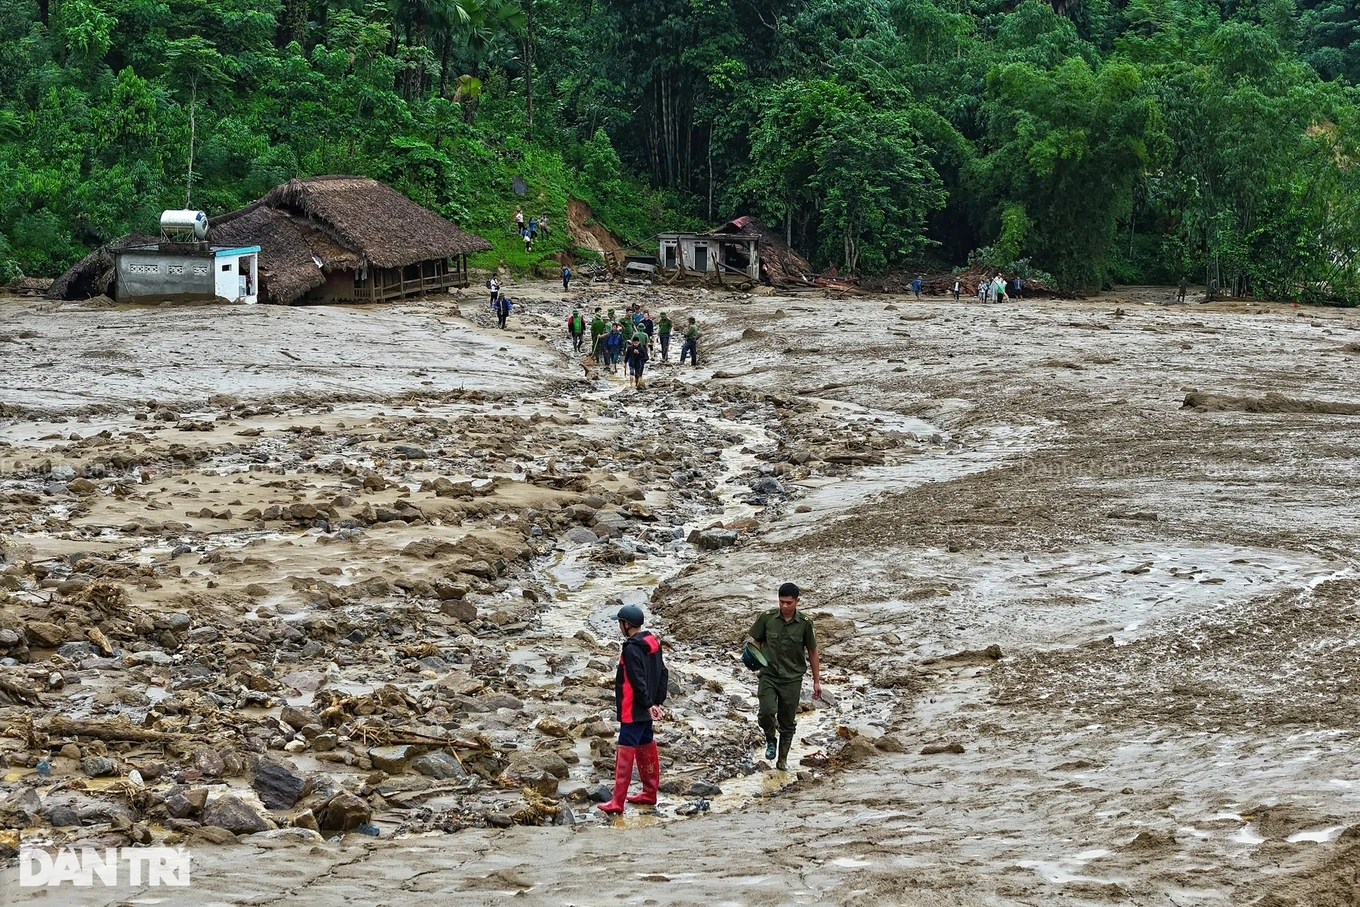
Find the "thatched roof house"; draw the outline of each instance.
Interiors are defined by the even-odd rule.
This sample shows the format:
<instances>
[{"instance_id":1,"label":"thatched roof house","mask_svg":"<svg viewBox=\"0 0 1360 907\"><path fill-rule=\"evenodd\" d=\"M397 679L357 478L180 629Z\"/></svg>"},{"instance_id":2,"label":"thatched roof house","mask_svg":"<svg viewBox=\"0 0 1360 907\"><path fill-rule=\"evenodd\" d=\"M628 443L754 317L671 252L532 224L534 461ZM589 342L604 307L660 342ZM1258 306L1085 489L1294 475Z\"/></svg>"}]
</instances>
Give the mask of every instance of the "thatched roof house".
<instances>
[{"instance_id":1,"label":"thatched roof house","mask_svg":"<svg viewBox=\"0 0 1360 907\"><path fill-rule=\"evenodd\" d=\"M323 176L284 183L250 206L210 219L208 239L215 244L259 245L259 299L264 302L287 305L346 301L375 302L468 285L466 256L492 248L486 240L461 229L376 180L350 176ZM88 285L106 293L113 279L111 246L91 254L54 284L53 297L77 299Z\"/></svg>"}]
</instances>

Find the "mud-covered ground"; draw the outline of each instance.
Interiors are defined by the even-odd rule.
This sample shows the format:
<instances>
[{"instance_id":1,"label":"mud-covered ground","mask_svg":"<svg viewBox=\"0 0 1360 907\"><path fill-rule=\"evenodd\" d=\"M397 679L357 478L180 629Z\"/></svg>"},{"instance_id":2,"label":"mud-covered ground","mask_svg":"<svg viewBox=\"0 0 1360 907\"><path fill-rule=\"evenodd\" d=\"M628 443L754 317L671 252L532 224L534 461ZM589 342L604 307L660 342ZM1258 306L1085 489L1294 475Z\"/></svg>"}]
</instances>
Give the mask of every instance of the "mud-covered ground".
<instances>
[{"instance_id":1,"label":"mud-covered ground","mask_svg":"<svg viewBox=\"0 0 1360 907\"><path fill-rule=\"evenodd\" d=\"M1242 303L1170 306L1175 291L1138 289L1087 302L1019 301L1000 307L933 299L787 297L586 286L566 298L547 285L511 289L522 308L502 334L475 295L376 309L87 309L77 305L0 300L0 491L1 823L32 843L183 843L194 855L191 889L18 889L11 859L5 896L20 903L414 903L436 892L451 903L682 904L1353 904L1360 829L1360 766L1354 753L1356 597L1357 320L1350 313ZM661 805L604 824L589 805L612 766L612 609L624 601L646 605L672 666L671 717L660 729L664 787ZM753 681L734 659L742 632L784 578L799 581L822 638L827 703L806 703L792 774L773 772L755 751ZM701 368L655 365L641 393L573 357L562 326L573 302L607 308L633 302L702 322Z\"/></svg>"}]
</instances>

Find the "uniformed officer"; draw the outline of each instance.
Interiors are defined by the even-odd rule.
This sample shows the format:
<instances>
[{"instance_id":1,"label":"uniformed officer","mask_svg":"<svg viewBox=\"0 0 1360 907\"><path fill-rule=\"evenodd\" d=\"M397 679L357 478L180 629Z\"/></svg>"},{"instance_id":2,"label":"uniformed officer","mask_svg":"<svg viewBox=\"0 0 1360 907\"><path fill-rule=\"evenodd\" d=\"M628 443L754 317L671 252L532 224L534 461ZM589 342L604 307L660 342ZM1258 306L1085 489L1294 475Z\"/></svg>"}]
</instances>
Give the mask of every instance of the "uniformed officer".
<instances>
[{"instance_id":1,"label":"uniformed officer","mask_svg":"<svg viewBox=\"0 0 1360 907\"><path fill-rule=\"evenodd\" d=\"M810 661L812 670L814 699L821 698L820 663L812 620L797 610L800 596L799 586L788 581L778 588L778 608L760 614L748 635L769 663L759 674L758 693L759 704L758 719L766 739L766 759L778 758L776 769L787 772L787 757L792 744L803 679Z\"/></svg>"}]
</instances>

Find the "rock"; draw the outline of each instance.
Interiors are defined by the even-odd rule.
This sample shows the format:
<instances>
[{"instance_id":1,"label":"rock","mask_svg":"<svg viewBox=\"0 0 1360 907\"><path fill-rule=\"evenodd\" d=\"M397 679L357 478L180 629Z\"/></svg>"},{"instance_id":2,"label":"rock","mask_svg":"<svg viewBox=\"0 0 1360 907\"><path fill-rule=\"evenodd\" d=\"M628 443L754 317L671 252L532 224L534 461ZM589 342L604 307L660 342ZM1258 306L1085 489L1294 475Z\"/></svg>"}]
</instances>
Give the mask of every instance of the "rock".
<instances>
[{"instance_id":1,"label":"rock","mask_svg":"<svg viewBox=\"0 0 1360 907\"><path fill-rule=\"evenodd\" d=\"M540 718L535 727L539 732L547 736L557 738L564 738L570 735L570 730L565 724L555 717L550 715Z\"/></svg>"},{"instance_id":2,"label":"rock","mask_svg":"<svg viewBox=\"0 0 1360 907\"><path fill-rule=\"evenodd\" d=\"M516 772L535 771L545 771L560 779L566 779L569 774L569 766L560 754L550 751L541 751L537 752L518 752L513 756L507 769L507 774Z\"/></svg>"},{"instance_id":3,"label":"rock","mask_svg":"<svg viewBox=\"0 0 1360 907\"><path fill-rule=\"evenodd\" d=\"M194 807L183 793L175 792L165 798L164 805L169 816L175 819L189 818L195 811Z\"/></svg>"},{"instance_id":4,"label":"rock","mask_svg":"<svg viewBox=\"0 0 1360 907\"><path fill-rule=\"evenodd\" d=\"M316 817L311 809L304 809L291 818L292 825L296 828L307 829L318 832L320 831Z\"/></svg>"},{"instance_id":5,"label":"rock","mask_svg":"<svg viewBox=\"0 0 1360 907\"><path fill-rule=\"evenodd\" d=\"M453 583L447 580L439 580L434 585L434 593L442 600L460 600L465 598L468 592L468 588L464 585Z\"/></svg>"},{"instance_id":6,"label":"rock","mask_svg":"<svg viewBox=\"0 0 1360 907\"><path fill-rule=\"evenodd\" d=\"M281 711L281 720L296 731L300 731L305 727L320 723L318 716L311 712L285 704Z\"/></svg>"},{"instance_id":7,"label":"rock","mask_svg":"<svg viewBox=\"0 0 1360 907\"><path fill-rule=\"evenodd\" d=\"M440 612L446 615L464 623L472 623L478 619L478 610L474 604L461 600L445 600L440 603Z\"/></svg>"},{"instance_id":8,"label":"rock","mask_svg":"<svg viewBox=\"0 0 1360 907\"><path fill-rule=\"evenodd\" d=\"M46 817L48 822L53 826L59 828L65 827L80 826L80 820L76 811L70 807L59 805L51 808L48 812Z\"/></svg>"},{"instance_id":9,"label":"rock","mask_svg":"<svg viewBox=\"0 0 1360 907\"><path fill-rule=\"evenodd\" d=\"M367 754L372 763L374 768L391 773L399 773L405 770L408 764L417 754L417 748L410 745L395 745L369 748Z\"/></svg>"},{"instance_id":10,"label":"rock","mask_svg":"<svg viewBox=\"0 0 1360 907\"><path fill-rule=\"evenodd\" d=\"M174 657L160 650L146 650L146 651L128 654L125 658L125 663L130 666L145 665L166 666L174 663Z\"/></svg>"},{"instance_id":11,"label":"rock","mask_svg":"<svg viewBox=\"0 0 1360 907\"><path fill-rule=\"evenodd\" d=\"M898 737L890 735L884 735L876 740L874 744L877 749L883 752L896 753L906 752L905 744Z\"/></svg>"},{"instance_id":12,"label":"rock","mask_svg":"<svg viewBox=\"0 0 1360 907\"><path fill-rule=\"evenodd\" d=\"M252 782L252 786L267 809L277 810L290 809L305 792L308 785L307 779L292 766L280 760L267 759L261 761L257 767Z\"/></svg>"},{"instance_id":13,"label":"rock","mask_svg":"<svg viewBox=\"0 0 1360 907\"><path fill-rule=\"evenodd\" d=\"M128 832L128 837L133 843L145 846L151 844L153 839L152 832L146 824L138 822L133 824L131 828Z\"/></svg>"},{"instance_id":14,"label":"rock","mask_svg":"<svg viewBox=\"0 0 1360 907\"><path fill-rule=\"evenodd\" d=\"M210 747L201 747L193 753L193 765L206 777L213 778L221 776L226 769L225 761L222 754Z\"/></svg>"},{"instance_id":15,"label":"rock","mask_svg":"<svg viewBox=\"0 0 1360 907\"><path fill-rule=\"evenodd\" d=\"M178 633L189 631L193 621L187 612L164 612L156 616L154 620L156 627Z\"/></svg>"},{"instance_id":16,"label":"rock","mask_svg":"<svg viewBox=\"0 0 1360 907\"><path fill-rule=\"evenodd\" d=\"M467 772L455 757L445 752L440 751L423 754L412 761L411 768L419 774L439 780L460 779L467 776Z\"/></svg>"},{"instance_id":17,"label":"rock","mask_svg":"<svg viewBox=\"0 0 1360 907\"><path fill-rule=\"evenodd\" d=\"M864 761L876 757L879 752L873 741L862 735L849 740L841 752L841 757L846 760L854 762Z\"/></svg>"},{"instance_id":18,"label":"rock","mask_svg":"<svg viewBox=\"0 0 1360 907\"><path fill-rule=\"evenodd\" d=\"M331 831L348 832L370 821L372 814L372 810L368 803L349 791L342 791L326 802L317 818L318 824L323 831Z\"/></svg>"},{"instance_id":19,"label":"rock","mask_svg":"<svg viewBox=\"0 0 1360 907\"><path fill-rule=\"evenodd\" d=\"M419 447L411 445L395 445L392 450L393 454L404 457L409 460L427 459L428 455L426 451Z\"/></svg>"},{"instance_id":20,"label":"rock","mask_svg":"<svg viewBox=\"0 0 1360 907\"><path fill-rule=\"evenodd\" d=\"M489 711L494 711L503 708L519 711L523 710L524 703L512 695L505 693L493 693L479 697L479 702Z\"/></svg>"},{"instance_id":21,"label":"rock","mask_svg":"<svg viewBox=\"0 0 1360 907\"><path fill-rule=\"evenodd\" d=\"M566 536L567 541L576 545L592 544L599 541L599 536L593 530L583 527L578 526L572 528L567 531Z\"/></svg>"},{"instance_id":22,"label":"rock","mask_svg":"<svg viewBox=\"0 0 1360 907\"><path fill-rule=\"evenodd\" d=\"M722 791L718 785L707 782L696 781L690 784L685 793L688 797L705 798L712 797L721 795Z\"/></svg>"},{"instance_id":23,"label":"rock","mask_svg":"<svg viewBox=\"0 0 1360 907\"><path fill-rule=\"evenodd\" d=\"M957 742L932 744L924 746L920 751L920 755L949 754L962 754L966 751L963 745Z\"/></svg>"},{"instance_id":24,"label":"rock","mask_svg":"<svg viewBox=\"0 0 1360 907\"><path fill-rule=\"evenodd\" d=\"M34 621L25 624L25 631L30 644L37 648L55 648L67 639L66 631L61 627L55 624L41 621Z\"/></svg>"},{"instance_id":25,"label":"rock","mask_svg":"<svg viewBox=\"0 0 1360 907\"><path fill-rule=\"evenodd\" d=\"M234 795L226 794L209 803L203 810L202 825L226 829L234 834L251 834L269 830L270 824L267 819L245 801Z\"/></svg>"},{"instance_id":26,"label":"rock","mask_svg":"<svg viewBox=\"0 0 1360 907\"><path fill-rule=\"evenodd\" d=\"M188 830L195 840L215 844L224 845L237 843L236 835L228 829L214 826L200 826Z\"/></svg>"},{"instance_id":27,"label":"rock","mask_svg":"<svg viewBox=\"0 0 1360 907\"><path fill-rule=\"evenodd\" d=\"M25 788L10 796L0 807L0 813L13 817L22 826L35 825L43 810L42 798L35 789L29 788Z\"/></svg>"},{"instance_id":28,"label":"rock","mask_svg":"<svg viewBox=\"0 0 1360 907\"><path fill-rule=\"evenodd\" d=\"M316 844L321 843L325 840L317 830L295 827L285 827L271 830L257 835L258 839L284 842L290 844Z\"/></svg>"},{"instance_id":29,"label":"rock","mask_svg":"<svg viewBox=\"0 0 1360 907\"><path fill-rule=\"evenodd\" d=\"M613 795L612 787L601 784L590 788L587 793L587 797L590 802L599 803L611 802Z\"/></svg>"},{"instance_id":30,"label":"rock","mask_svg":"<svg viewBox=\"0 0 1360 907\"><path fill-rule=\"evenodd\" d=\"M53 466L50 470L50 475L52 479L58 482L69 482L74 479L76 474L74 468L64 464Z\"/></svg>"},{"instance_id":31,"label":"rock","mask_svg":"<svg viewBox=\"0 0 1360 907\"><path fill-rule=\"evenodd\" d=\"M697 543L700 548L708 550L715 550L735 545L738 539L738 533L732 530L720 529L709 529L699 533Z\"/></svg>"},{"instance_id":32,"label":"rock","mask_svg":"<svg viewBox=\"0 0 1360 907\"><path fill-rule=\"evenodd\" d=\"M96 491L98 486L94 482L84 478L76 478L68 483L66 487L68 491L74 494L90 494Z\"/></svg>"},{"instance_id":33,"label":"rock","mask_svg":"<svg viewBox=\"0 0 1360 907\"><path fill-rule=\"evenodd\" d=\"M89 777L100 777L114 775L117 769L114 760L105 756L89 756L81 760L82 769Z\"/></svg>"},{"instance_id":34,"label":"rock","mask_svg":"<svg viewBox=\"0 0 1360 907\"><path fill-rule=\"evenodd\" d=\"M783 486L776 478L766 476L755 481L751 484L752 490L759 494L784 494L785 490Z\"/></svg>"},{"instance_id":35,"label":"rock","mask_svg":"<svg viewBox=\"0 0 1360 907\"><path fill-rule=\"evenodd\" d=\"M22 638L17 632L11 629L0 629L0 648L10 648L18 645Z\"/></svg>"}]
</instances>

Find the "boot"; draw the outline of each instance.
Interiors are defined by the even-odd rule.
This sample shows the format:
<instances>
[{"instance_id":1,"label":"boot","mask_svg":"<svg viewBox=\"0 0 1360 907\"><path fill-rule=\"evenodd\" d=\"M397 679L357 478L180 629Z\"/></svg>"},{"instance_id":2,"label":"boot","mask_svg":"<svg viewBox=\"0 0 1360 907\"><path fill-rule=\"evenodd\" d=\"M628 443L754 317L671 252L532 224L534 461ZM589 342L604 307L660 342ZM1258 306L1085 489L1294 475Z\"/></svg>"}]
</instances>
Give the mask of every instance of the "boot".
<instances>
[{"instance_id":1,"label":"boot","mask_svg":"<svg viewBox=\"0 0 1360 907\"><path fill-rule=\"evenodd\" d=\"M766 740L765 756L766 760L771 760L776 758L777 746L777 740L773 737L767 737Z\"/></svg>"},{"instance_id":2,"label":"boot","mask_svg":"<svg viewBox=\"0 0 1360 907\"><path fill-rule=\"evenodd\" d=\"M792 735L785 735L781 734L779 739L778 754L778 760L775 767L780 771L788 771L787 759L793 740Z\"/></svg>"},{"instance_id":3,"label":"boot","mask_svg":"<svg viewBox=\"0 0 1360 907\"><path fill-rule=\"evenodd\" d=\"M637 747L637 769L643 785L642 791L626 798L627 802L644 805L656 805L660 778L659 756L656 743L653 741Z\"/></svg>"},{"instance_id":4,"label":"boot","mask_svg":"<svg viewBox=\"0 0 1360 907\"><path fill-rule=\"evenodd\" d=\"M637 747L619 746L617 750L613 794L612 801L598 805L599 810L606 813L617 814L624 812L625 806L625 799L632 776L634 764L637 756Z\"/></svg>"}]
</instances>

